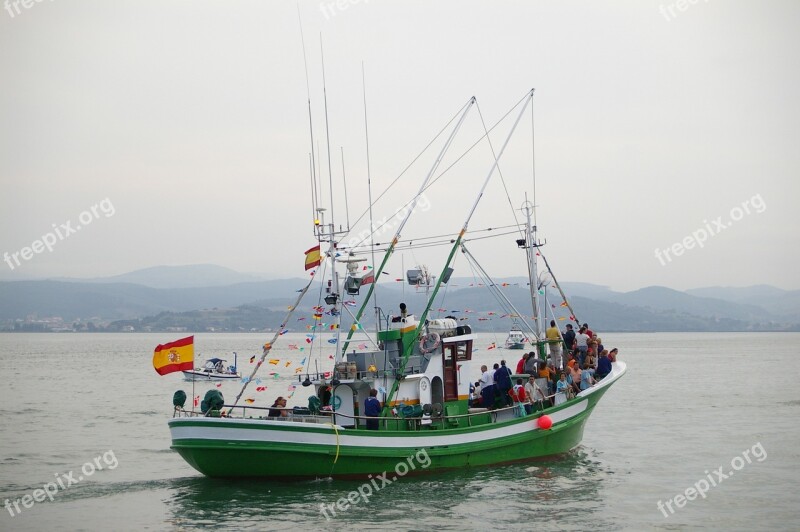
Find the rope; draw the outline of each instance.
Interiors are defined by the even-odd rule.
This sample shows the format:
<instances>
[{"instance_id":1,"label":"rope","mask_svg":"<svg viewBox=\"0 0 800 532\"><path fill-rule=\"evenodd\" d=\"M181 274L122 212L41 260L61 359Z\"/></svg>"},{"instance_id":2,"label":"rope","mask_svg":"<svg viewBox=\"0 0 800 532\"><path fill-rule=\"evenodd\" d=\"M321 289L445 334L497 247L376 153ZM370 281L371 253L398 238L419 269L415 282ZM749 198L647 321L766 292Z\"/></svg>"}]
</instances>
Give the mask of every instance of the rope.
<instances>
[{"instance_id":1,"label":"rope","mask_svg":"<svg viewBox=\"0 0 800 532\"><path fill-rule=\"evenodd\" d=\"M331 423L325 423L331 426L334 430L336 438L336 452L335 456L330 472L331 475L338 460L340 449L339 437L338 428L335 424Z\"/></svg>"}]
</instances>

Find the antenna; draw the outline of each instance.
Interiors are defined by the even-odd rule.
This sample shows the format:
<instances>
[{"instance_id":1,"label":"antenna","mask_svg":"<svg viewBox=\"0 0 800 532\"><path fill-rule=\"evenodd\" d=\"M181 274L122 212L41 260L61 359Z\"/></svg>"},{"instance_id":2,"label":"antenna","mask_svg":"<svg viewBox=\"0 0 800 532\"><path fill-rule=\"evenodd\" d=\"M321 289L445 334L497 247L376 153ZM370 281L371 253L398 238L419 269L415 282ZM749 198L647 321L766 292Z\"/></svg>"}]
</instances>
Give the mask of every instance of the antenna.
<instances>
[{"instance_id":1,"label":"antenna","mask_svg":"<svg viewBox=\"0 0 800 532\"><path fill-rule=\"evenodd\" d=\"M531 151L532 155L532 170L533 192L533 202L534 206L537 205L536 200L536 189L535 166L535 139L534 116L534 106L532 102L531 107L531 143L532 147ZM533 219L534 227L537 223L536 216L536 212L534 208Z\"/></svg>"},{"instance_id":2,"label":"antenna","mask_svg":"<svg viewBox=\"0 0 800 532\"><path fill-rule=\"evenodd\" d=\"M346 217L347 231L350 232L349 212L349 208L347 194L347 185L345 171L344 155L342 146L340 146L341 153L342 167L344 187L345 207L346 213Z\"/></svg>"},{"instance_id":3,"label":"antenna","mask_svg":"<svg viewBox=\"0 0 800 532\"><path fill-rule=\"evenodd\" d=\"M329 134L329 124L327 100L324 60L324 51L322 38L322 34L320 32L320 39L321 59L323 83L323 92L325 116L326 140L329 176L330 191L331 211L331 218L332 236L335 232L336 228L334 221L334 201L333 192L332 171Z\"/></svg>"},{"instance_id":4,"label":"antenna","mask_svg":"<svg viewBox=\"0 0 800 532\"><path fill-rule=\"evenodd\" d=\"M317 175L315 171L315 163L314 140L312 114L310 98L310 85L308 71L306 50L304 40L304 36L300 12L299 3L296 5L297 9L304 63L306 83L307 87L307 96L309 123L310 139L311 151L310 155L311 161L311 175L312 197L312 209L314 213L314 220L316 217L316 210L319 204L317 189Z\"/></svg>"}]
</instances>

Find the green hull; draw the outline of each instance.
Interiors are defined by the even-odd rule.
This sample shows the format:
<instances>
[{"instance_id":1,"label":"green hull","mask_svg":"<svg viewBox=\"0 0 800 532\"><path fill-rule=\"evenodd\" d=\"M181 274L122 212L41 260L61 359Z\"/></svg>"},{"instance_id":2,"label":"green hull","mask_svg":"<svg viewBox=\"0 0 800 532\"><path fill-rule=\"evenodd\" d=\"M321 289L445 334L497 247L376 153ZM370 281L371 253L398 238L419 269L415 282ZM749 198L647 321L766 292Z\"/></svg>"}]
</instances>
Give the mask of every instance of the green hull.
<instances>
[{"instance_id":1,"label":"green hull","mask_svg":"<svg viewBox=\"0 0 800 532\"><path fill-rule=\"evenodd\" d=\"M578 445L582 438L585 423L599 400L609 387L610 383L559 406L526 416L484 425L439 430L400 431L386 430L334 429L332 424L284 422L262 422L251 420L196 418L174 418L169 423L173 438L172 447L196 470L209 477L256 477L293 479L327 477L362 477L395 471L401 475L522 461L566 453ZM549 430L539 430L537 419L547 413L555 422ZM404 471L403 463L414 466ZM421 452L425 459L419 460Z\"/></svg>"}]
</instances>

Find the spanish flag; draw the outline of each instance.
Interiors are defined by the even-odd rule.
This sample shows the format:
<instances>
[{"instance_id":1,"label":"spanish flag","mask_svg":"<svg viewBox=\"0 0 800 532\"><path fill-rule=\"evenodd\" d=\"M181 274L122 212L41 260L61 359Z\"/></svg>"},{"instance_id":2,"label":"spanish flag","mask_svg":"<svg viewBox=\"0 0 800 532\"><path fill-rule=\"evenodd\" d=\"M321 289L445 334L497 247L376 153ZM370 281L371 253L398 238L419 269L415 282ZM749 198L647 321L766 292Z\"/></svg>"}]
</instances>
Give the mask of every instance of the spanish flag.
<instances>
[{"instance_id":1,"label":"spanish flag","mask_svg":"<svg viewBox=\"0 0 800 532\"><path fill-rule=\"evenodd\" d=\"M167 344L159 345L154 349L153 365L157 373L161 375L165 375L173 372L193 369L193 336L190 336Z\"/></svg>"},{"instance_id":2,"label":"spanish flag","mask_svg":"<svg viewBox=\"0 0 800 532\"><path fill-rule=\"evenodd\" d=\"M318 245L313 247L305 252L305 270L311 269L320 265L321 261L320 246Z\"/></svg>"}]
</instances>

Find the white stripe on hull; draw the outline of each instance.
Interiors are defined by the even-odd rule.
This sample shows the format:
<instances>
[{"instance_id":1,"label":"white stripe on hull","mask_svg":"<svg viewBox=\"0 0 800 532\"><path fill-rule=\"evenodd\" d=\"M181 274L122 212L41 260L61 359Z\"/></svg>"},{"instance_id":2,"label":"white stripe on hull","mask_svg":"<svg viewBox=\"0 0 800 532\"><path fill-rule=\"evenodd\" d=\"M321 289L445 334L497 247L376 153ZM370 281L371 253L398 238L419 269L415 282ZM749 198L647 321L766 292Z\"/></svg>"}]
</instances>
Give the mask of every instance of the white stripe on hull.
<instances>
[{"instance_id":1,"label":"white stripe on hull","mask_svg":"<svg viewBox=\"0 0 800 532\"><path fill-rule=\"evenodd\" d=\"M308 444L313 445L336 445L336 435L331 424L321 426L319 431L272 430L265 429L265 425L273 425L287 428L292 427L287 422L256 420L237 420L238 423L254 424L254 428L225 427L231 421L223 419L208 419L205 426L182 426L178 424L170 426L173 442L185 439L199 439L210 440ZM487 430L456 434L441 433L434 436L418 436L419 432L412 433L416 436L393 436L385 437L348 434L349 430L338 426L338 442L340 446L357 447L374 447L377 443L382 447L404 447L415 448L474 443L510 436L539 429L536 418L526 422L502 426ZM586 400L550 414L554 424L573 418L586 410L588 402Z\"/></svg>"}]
</instances>

